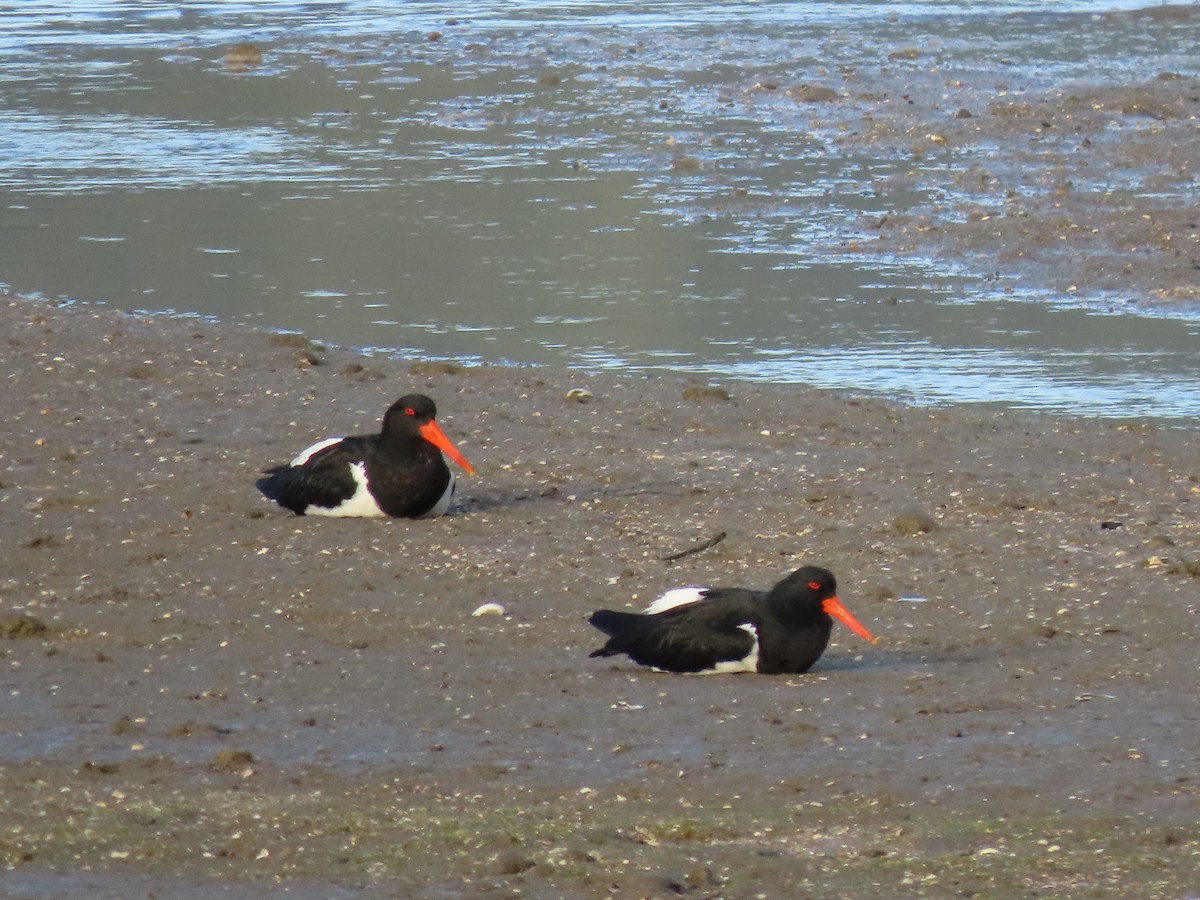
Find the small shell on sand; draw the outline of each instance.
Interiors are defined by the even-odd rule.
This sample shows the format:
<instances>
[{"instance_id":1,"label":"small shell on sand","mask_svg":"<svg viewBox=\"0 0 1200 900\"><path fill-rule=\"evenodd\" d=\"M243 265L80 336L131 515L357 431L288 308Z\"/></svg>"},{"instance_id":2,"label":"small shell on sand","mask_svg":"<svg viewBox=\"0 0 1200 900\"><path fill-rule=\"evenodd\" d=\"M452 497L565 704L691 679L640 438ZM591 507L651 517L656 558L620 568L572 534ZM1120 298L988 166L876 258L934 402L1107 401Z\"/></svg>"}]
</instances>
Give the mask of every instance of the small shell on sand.
<instances>
[{"instance_id":1,"label":"small shell on sand","mask_svg":"<svg viewBox=\"0 0 1200 900\"><path fill-rule=\"evenodd\" d=\"M503 615L506 611L504 605L492 602L481 605L473 611L472 616L477 617L488 615Z\"/></svg>"}]
</instances>

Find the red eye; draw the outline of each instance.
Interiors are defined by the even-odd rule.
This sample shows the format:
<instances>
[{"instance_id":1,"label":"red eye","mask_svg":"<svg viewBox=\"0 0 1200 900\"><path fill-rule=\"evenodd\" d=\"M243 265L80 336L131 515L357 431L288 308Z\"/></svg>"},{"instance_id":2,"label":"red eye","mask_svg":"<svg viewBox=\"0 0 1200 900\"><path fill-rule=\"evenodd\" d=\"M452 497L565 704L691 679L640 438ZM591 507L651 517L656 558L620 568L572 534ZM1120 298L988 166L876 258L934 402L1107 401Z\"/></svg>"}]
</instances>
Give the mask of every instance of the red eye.
<instances>
[{"instance_id":1,"label":"red eye","mask_svg":"<svg viewBox=\"0 0 1200 900\"><path fill-rule=\"evenodd\" d=\"M821 589L821 585L818 581L813 581L808 583L808 587L813 590L817 591Z\"/></svg>"},{"instance_id":2,"label":"red eye","mask_svg":"<svg viewBox=\"0 0 1200 900\"><path fill-rule=\"evenodd\" d=\"M411 416L415 416L416 414L414 409L410 407L405 409L405 414Z\"/></svg>"}]
</instances>

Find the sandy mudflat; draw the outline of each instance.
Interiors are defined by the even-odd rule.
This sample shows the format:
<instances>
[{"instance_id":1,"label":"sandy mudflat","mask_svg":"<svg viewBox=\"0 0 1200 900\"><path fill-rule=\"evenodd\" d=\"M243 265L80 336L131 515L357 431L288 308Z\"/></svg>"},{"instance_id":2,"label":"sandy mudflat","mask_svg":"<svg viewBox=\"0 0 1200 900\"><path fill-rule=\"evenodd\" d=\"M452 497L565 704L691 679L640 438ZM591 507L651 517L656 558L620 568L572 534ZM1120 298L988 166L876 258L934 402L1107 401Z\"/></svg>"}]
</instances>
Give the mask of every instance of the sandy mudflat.
<instances>
[{"instance_id":1,"label":"sandy mudflat","mask_svg":"<svg viewBox=\"0 0 1200 900\"><path fill-rule=\"evenodd\" d=\"M696 384L552 370L426 366L295 345L271 335L194 321L129 317L101 308L6 300L0 472L0 606L6 637L0 639L0 894L16 897L760 896L1195 896L1200 808L1196 644L1200 590L1200 467L1195 432L991 412L931 411L789 386L724 385L731 398L696 396ZM834 569L844 603L885 640L873 648L839 627L827 655L804 677L679 677L586 656L599 642L584 617L598 606L638 605L676 584L768 585L804 561ZM437 399L442 426L479 471L462 479L454 514L433 522L295 518L256 496L254 475L324 435L371 430L390 401L416 389ZM725 541L671 564L661 558L721 532ZM505 615L471 616L486 601L504 605ZM573 387L591 392L588 403L564 399Z\"/></svg>"},{"instance_id":2,"label":"sandy mudflat","mask_svg":"<svg viewBox=\"0 0 1200 900\"><path fill-rule=\"evenodd\" d=\"M910 154L914 165L901 176L876 184L877 193L926 191L938 201L913 207L871 222L864 248L958 261L977 274L1057 297L1107 298L1109 303L1193 307L1200 299L1200 222L1197 218L1195 171L1200 151L1200 78L1164 70L1142 80L1060 84L1047 91L1025 92L1004 81L950 79L946 95L946 79L935 68L907 77L896 73L883 96L865 91L874 83L848 84L855 102L842 105L853 126L837 143L850 150ZM1200 22L1200 4L1159 7L1161 16ZM907 103L910 92L923 102Z\"/></svg>"}]
</instances>

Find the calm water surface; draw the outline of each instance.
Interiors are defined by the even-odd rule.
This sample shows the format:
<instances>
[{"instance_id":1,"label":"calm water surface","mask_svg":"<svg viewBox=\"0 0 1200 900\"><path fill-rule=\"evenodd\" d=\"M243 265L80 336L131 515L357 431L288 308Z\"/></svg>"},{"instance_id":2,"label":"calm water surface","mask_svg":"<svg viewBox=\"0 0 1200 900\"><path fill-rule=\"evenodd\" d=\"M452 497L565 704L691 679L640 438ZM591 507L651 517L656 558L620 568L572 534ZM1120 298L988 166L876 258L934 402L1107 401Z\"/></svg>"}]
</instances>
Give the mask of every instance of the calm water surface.
<instances>
[{"instance_id":1,"label":"calm water surface","mask_svg":"<svg viewBox=\"0 0 1200 900\"><path fill-rule=\"evenodd\" d=\"M0 280L20 292L107 302L121 309L179 312L298 331L335 343L446 358L688 371L711 377L797 382L881 393L927 403L992 403L1105 416L1152 416L1189 424L1200 412L1200 320L1192 314L1129 314L1124 299L1024 295L931 260L874 258L847 250L869 221L895 206L871 186L912 166L912 157L848 155L829 140L838 126L799 104L743 102L756 82L837 82L830 72L882 68L896 45L932 49L947 73L974 74L996 67L1026 91L1106 72L1143 77L1165 69L1195 72L1200 45L1193 24L1090 14L1140 4L1028 2L480 3L454 18L445 4L344 2L0 3ZM265 52L262 64L240 71L222 59L237 41L252 41Z\"/></svg>"}]
</instances>

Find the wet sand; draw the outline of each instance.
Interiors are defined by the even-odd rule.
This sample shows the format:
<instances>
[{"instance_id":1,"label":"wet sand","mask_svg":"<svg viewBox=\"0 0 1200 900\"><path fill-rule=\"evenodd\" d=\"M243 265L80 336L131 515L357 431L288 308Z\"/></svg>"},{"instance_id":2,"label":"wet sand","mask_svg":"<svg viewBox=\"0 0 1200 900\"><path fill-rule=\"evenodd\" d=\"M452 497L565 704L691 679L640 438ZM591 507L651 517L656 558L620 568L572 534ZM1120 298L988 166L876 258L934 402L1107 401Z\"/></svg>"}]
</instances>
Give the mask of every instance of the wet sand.
<instances>
[{"instance_id":1,"label":"wet sand","mask_svg":"<svg viewBox=\"0 0 1200 900\"><path fill-rule=\"evenodd\" d=\"M893 72L882 93L877 79L848 78L845 86L853 129L837 142L848 149L911 154L914 166L902 176L876 182L879 195L929 194L937 201L903 208L869 223L863 248L951 260L1015 289L1149 306L1195 305L1200 299L1200 228L1195 209L1195 169L1200 158L1200 79L1164 69L1143 80L1108 84L1064 83L1047 90L1029 91L1003 80L992 84L944 78L915 51L914 72ZM1184 20L1200 18L1200 6L1162 8Z\"/></svg>"},{"instance_id":2,"label":"wet sand","mask_svg":"<svg viewBox=\"0 0 1200 900\"><path fill-rule=\"evenodd\" d=\"M261 332L7 298L1 305L6 377L0 462L1 637L0 892L9 897L394 896L1194 896L1200 787L1194 641L1200 597L1200 475L1194 431L994 412L919 409L800 387L694 383L542 369L467 368L362 356ZM596 607L636 607L680 583L766 586L804 562L831 567L846 605L884 640L871 647L839 626L826 656L805 676L672 676L586 655L601 642L584 618ZM296 518L256 496L255 474L325 435L371 431L392 399L416 389L437 400L441 425L479 472L462 478L452 515L430 522ZM672 563L662 559L724 531L722 542ZM471 615L483 603L503 604L504 615Z\"/></svg>"}]
</instances>

